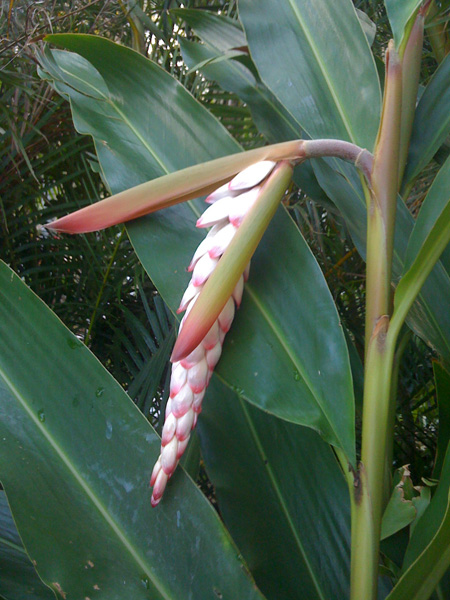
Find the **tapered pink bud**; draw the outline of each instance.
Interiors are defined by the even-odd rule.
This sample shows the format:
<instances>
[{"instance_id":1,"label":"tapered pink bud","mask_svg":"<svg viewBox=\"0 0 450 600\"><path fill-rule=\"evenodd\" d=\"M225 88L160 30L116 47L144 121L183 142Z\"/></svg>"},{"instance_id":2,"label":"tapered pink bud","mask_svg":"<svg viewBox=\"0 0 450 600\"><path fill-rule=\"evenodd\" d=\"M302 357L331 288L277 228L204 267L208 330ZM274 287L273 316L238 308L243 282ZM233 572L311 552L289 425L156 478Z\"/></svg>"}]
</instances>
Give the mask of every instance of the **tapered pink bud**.
<instances>
[{"instance_id":1,"label":"tapered pink bud","mask_svg":"<svg viewBox=\"0 0 450 600\"><path fill-rule=\"evenodd\" d=\"M205 200L206 203L212 204L225 197L229 197L229 198L233 197L233 192L230 191L229 186L229 182L228 182L207 196Z\"/></svg>"},{"instance_id":2,"label":"tapered pink bud","mask_svg":"<svg viewBox=\"0 0 450 600\"><path fill-rule=\"evenodd\" d=\"M203 347L207 350L209 350L216 346L219 341L219 326L218 321L215 321L213 325L209 331L206 335L202 342Z\"/></svg>"},{"instance_id":3,"label":"tapered pink bud","mask_svg":"<svg viewBox=\"0 0 450 600\"><path fill-rule=\"evenodd\" d=\"M180 441L178 445L178 451L177 456L178 460L180 459L184 452L187 446L189 441L189 436L185 439ZM192 429L195 427L196 421L195 419L196 415L194 412L194 418L193 422Z\"/></svg>"},{"instance_id":4,"label":"tapered pink bud","mask_svg":"<svg viewBox=\"0 0 450 600\"><path fill-rule=\"evenodd\" d=\"M189 385L191 389L194 393L199 393L206 388L208 372L208 367L207 363L206 358L204 358L188 370L187 380ZM204 355L205 357L205 351L203 348Z\"/></svg>"},{"instance_id":5,"label":"tapered pink bud","mask_svg":"<svg viewBox=\"0 0 450 600\"><path fill-rule=\"evenodd\" d=\"M223 221L224 222L228 221L229 213L229 209L230 197L224 197L213 204L205 211L197 221L196 226L200 228L210 227ZM234 201L234 197L233 199L230 201Z\"/></svg>"},{"instance_id":6,"label":"tapered pink bud","mask_svg":"<svg viewBox=\"0 0 450 600\"><path fill-rule=\"evenodd\" d=\"M210 250L209 248L208 253L211 258L217 258L221 256L229 245L235 234L238 228L232 223L230 223L225 226L212 238Z\"/></svg>"},{"instance_id":7,"label":"tapered pink bud","mask_svg":"<svg viewBox=\"0 0 450 600\"><path fill-rule=\"evenodd\" d=\"M198 260L211 249L215 242L215 236L223 229L224 225L220 224L212 227L208 234L201 243L196 250L187 271L191 272L195 265Z\"/></svg>"},{"instance_id":8,"label":"tapered pink bud","mask_svg":"<svg viewBox=\"0 0 450 600\"><path fill-rule=\"evenodd\" d=\"M172 368L172 371L170 385L170 396L175 396L179 392L186 382L187 378L187 372L185 368L178 362L178 366Z\"/></svg>"},{"instance_id":9,"label":"tapered pink bud","mask_svg":"<svg viewBox=\"0 0 450 600\"><path fill-rule=\"evenodd\" d=\"M183 368L189 370L203 360L205 351L201 344L200 344L185 358L180 363Z\"/></svg>"},{"instance_id":10,"label":"tapered pink bud","mask_svg":"<svg viewBox=\"0 0 450 600\"><path fill-rule=\"evenodd\" d=\"M206 355L206 359L209 370L212 371L215 367L217 363L220 358L222 351L222 344L219 340L218 343L212 348L207 351Z\"/></svg>"},{"instance_id":11,"label":"tapered pink bud","mask_svg":"<svg viewBox=\"0 0 450 600\"><path fill-rule=\"evenodd\" d=\"M163 471L169 476L172 474L175 468L177 461L178 441L177 437L173 437L169 443L165 446L161 454L160 460Z\"/></svg>"},{"instance_id":12,"label":"tapered pink bud","mask_svg":"<svg viewBox=\"0 0 450 600\"><path fill-rule=\"evenodd\" d=\"M195 413L200 413L201 411L202 402L204 397L205 392L203 389L203 391L199 393L194 395L194 399L192 407Z\"/></svg>"},{"instance_id":13,"label":"tapered pink bud","mask_svg":"<svg viewBox=\"0 0 450 600\"><path fill-rule=\"evenodd\" d=\"M211 258L209 254L207 253L200 258L196 264L193 271L192 282L194 286L198 287L205 283L205 282L214 270L217 265L218 259L216 258Z\"/></svg>"},{"instance_id":14,"label":"tapered pink bud","mask_svg":"<svg viewBox=\"0 0 450 600\"><path fill-rule=\"evenodd\" d=\"M169 413L165 421L161 442L162 446L166 446L172 439L175 434L177 427L177 420L173 413Z\"/></svg>"},{"instance_id":15,"label":"tapered pink bud","mask_svg":"<svg viewBox=\"0 0 450 600\"><path fill-rule=\"evenodd\" d=\"M194 421L194 409L190 409L184 416L177 420L176 436L179 442L185 441L189 436L191 432Z\"/></svg>"},{"instance_id":16,"label":"tapered pink bud","mask_svg":"<svg viewBox=\"0 0 450 600\"><path fill-rule=\"evenodd\" d=\"M232 295L237 307L239 308L241 303L244 287L244 276L241 276L236 285L232 293Z\"/></svg>"},{"instance_id":17,"label":"tapered pink bud","mask_svg":"<svg viewBox=\"0 0 450 600\"><path fill-rule=\"evenodd\" d=\"M158 475L161 469L161 465L160 458L158 458L153 468L152 474L150 480L150 486L154 486L155 483Z\"/></svg>"},{"instance_id":18,"label":"tapered pink bud","mask_svg":"<svg viewBox=\"0 0 450 600\"><path fill-rule=\"evenodd\" d=\"M168 481L168 476L161 467L153 485L153 489L151 501L151 505L154 507L158 505L161 499Z\"/></svg>"},{"instance_id":19,"label":"tapered pink bud","mask_svg":"<svg viewBox=\"0 0 450 600\"><path fill-rule=\"evenodd\" d=\"M234 318L235 310L234 300L230 297L219 315L218 319L220 328L225 332L228 332L231 326L231 324Z\"/></svg>"},{"instance_id":20,"label":"tapered pink bud","mask_svg":"<svg viewBox=\"0 0 450 600\"><path fill-rule=\"evenodd\" d=\"M231 180L228 186L229 190L236 191L252 188L260 183L269 175L276 165L276 162L270 161L261 161L243 170Z\"/></svg>"},{"instance_id":21,"label":"tapered pink bud","mask_svg":"<svg viewBox=\"0 0 450 600\"><path fill-rule=\"evenodd\" d=\"M172 398L171 409L173 414L178 418L184 415L189 409L193 402L194 393L190 387L187 383L178 394Z\"/></svg>"},{"instance_id":22,"label":"tapered pink bud","mask_svg":"<svg viewBox=\"0 0 450 600\"><path fill-rule=\"evenodd\" d=\"M188 287L187 287L181 301L179 308L177 309L177 313L180 313L186 310L189 304L200 292L199 286L195 286L191 281Z\"/></svg>"}]
</instances>

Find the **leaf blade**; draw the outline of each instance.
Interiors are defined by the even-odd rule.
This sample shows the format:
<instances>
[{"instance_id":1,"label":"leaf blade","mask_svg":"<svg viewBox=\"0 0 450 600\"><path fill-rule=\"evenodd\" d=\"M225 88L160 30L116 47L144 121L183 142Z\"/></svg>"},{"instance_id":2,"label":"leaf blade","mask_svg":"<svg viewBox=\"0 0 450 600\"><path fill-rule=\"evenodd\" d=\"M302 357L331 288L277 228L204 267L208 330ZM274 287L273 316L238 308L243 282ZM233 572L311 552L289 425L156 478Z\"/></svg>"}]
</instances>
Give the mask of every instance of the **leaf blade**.
<instances>
[{"instance_id":1,"label":"leaf blade","mask_svg":"<svg viewBox=\"0 0 450 600\"><path fill-rule=\"evenodd\" d=\"M450 101L450 55L447 56L434 74L421 97L416 110L404 178L404 186L408 185L416 178L438 150L450 131L450 117L448 109Z\"/></svg>"},{"instance_id":2,"label":"leaf blade","mask_svg":"<svg viewBox=\"0 0 450 600\"><path fill-rule=\"evenodd\" d=\"M277 19L272 21L266 18L270 11L270 1L239 0L240 18L243 23L252 56L262 79L307 133L312 138L334 137L356 143L371 150L377 133L380 110L380 94L378 78L368 43L351 2L344 0L338 3L327 0L316 2L293 0L283 0L277 4ZM368 103L371 107L370 115L365 108ZM338 47L342 50L338 56L334 49ZM341 44L342 39L347 40L345 45Z\"/></svg>"},{"instance_id":3,"label":"leaf blade","mask_svg":"<svg viewBox=\"0 0 450 600\"><path fill-rule=\"evenodd\" d=\"M262 598L251 581L243 573L231 543L217 518L196 488L180 470L173 485L174 505L168 500L159 512L151 509L147 482L151 465L149 459L158 456L160 441L148 423L120 387L89 352L3 263L0 267L1 320L0 329L6 345L0 356L1 379L0 386L1 475L21 534L42 578L55 589L81 597L98 586L109 598L122 598L125 590L137 598L179 598L187 584L199 588L196 594L210 593L216 584L232 595L243 585L251 597ZM209 549L201 561L207 570L224 569L223 575L202 576L200 581L191 581L192 555L191 537L200 536L196 553L203 552L202 547L216 531L216 567L207 567ZM188 552L183 551L176 514L184 504L187 508L179 524L185 532ZM165 553L170 528L176 540L169 554ZM178 551L177 577L173 577L173 553ZM196 506L200 511L196 518L191 512ZM87 377L79 381L79 372ZM15 360L20 351L22 361Z\"/></svg>"}]
</instances>

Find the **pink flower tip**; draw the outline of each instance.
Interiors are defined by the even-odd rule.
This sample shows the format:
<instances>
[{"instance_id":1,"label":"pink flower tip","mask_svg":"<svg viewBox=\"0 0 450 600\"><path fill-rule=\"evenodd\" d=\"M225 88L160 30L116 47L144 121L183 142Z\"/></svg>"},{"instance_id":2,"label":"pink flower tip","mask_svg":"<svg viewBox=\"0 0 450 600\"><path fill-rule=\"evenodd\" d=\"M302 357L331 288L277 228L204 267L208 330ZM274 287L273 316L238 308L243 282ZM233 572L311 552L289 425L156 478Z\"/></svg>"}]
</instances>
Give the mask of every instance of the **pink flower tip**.
<instances>
[{"instance_id":1,"label":"pink flower tip","mask_svg":"<svg viewBox=\"0 0 450 600\"><path fill-rule=\"evenodd\" d=\"M160 503L161 499L161 497L156 499L152 494L151 501L151 506L154 508Z\"/></svg>"}]
</instances>

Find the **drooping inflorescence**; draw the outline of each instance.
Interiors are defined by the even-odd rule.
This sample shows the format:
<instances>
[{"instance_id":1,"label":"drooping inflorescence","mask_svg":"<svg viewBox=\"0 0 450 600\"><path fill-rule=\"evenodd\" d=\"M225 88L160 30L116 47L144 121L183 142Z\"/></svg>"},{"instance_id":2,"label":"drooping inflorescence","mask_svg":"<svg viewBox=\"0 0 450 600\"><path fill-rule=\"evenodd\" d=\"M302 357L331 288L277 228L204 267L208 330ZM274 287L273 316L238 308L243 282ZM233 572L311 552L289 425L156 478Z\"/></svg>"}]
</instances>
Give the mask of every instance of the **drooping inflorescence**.
<instances>
[{"instance_id":1,"label":"drooping inflorescence","mask_svg":"<svg viewBox=\"0 0 450 600\"><path fill-rule=\"evenodd\" d=\"M250 265L250 262L240 277L231 295L210 330L198 346L187 356L173 363L170 386L170 395L166 406L165 421L162 434L160 455L154 467L150 481L153 491L151 500L152 506L156 506L160 501L167 483L187 446L191 431L195 426L200 412L205 391L222 351L222 344L234 318L235 307L240 305L245 281L248 277ZM263 182L273 170L277 163L270 161L262 161L245 169L230 181L208 196L206 200L211 205L197 221L197 227L212 227L195 252L188 270L192 272L192 278L182 298L178 312L186 311L179 329L180 333L187 316L194 305L206 282L213 272L247 214L257 199Z\"/></svg>"}]
</instances>

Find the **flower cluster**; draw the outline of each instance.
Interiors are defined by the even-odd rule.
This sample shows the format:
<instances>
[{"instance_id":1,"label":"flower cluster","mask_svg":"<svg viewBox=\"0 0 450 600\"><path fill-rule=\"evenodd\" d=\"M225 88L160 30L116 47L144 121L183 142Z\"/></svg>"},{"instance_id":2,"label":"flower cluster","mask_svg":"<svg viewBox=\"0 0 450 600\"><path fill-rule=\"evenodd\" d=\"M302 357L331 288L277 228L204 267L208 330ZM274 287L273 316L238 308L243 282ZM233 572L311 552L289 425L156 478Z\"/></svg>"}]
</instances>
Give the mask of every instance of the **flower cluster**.
<instances>
[{"instance_id":1,"label":"flower cluster","mask_svg":"<svg viewBox=\"0 0 450 600\"><path fill-rule=\"evenodd\" d=\"M240 305L245 281L248 277L250 262L237 283L232 293L210 330L198 346L187 356L173 363L172 368L169 399L167 403L161 443L161 452L153 470L150 483L153 488L151 502L154 507L160 502L168 480L173 473L188 443L191 431L195 427L205 392L213 371L221 355L224 338L232 323L236 307ZM273 170L276 163L271 161L263 161L246 168L229 182L208 196L206 200L211 205L197 221L197 227L211 227L208 234L196 250L188 270L192 272L192 278L183 296L178 312L187 311L180 325L180 332L186 318L200 294L204 285L214 270L250 209L257 199L263 182Z\"/></svg>"}]
</instances>

